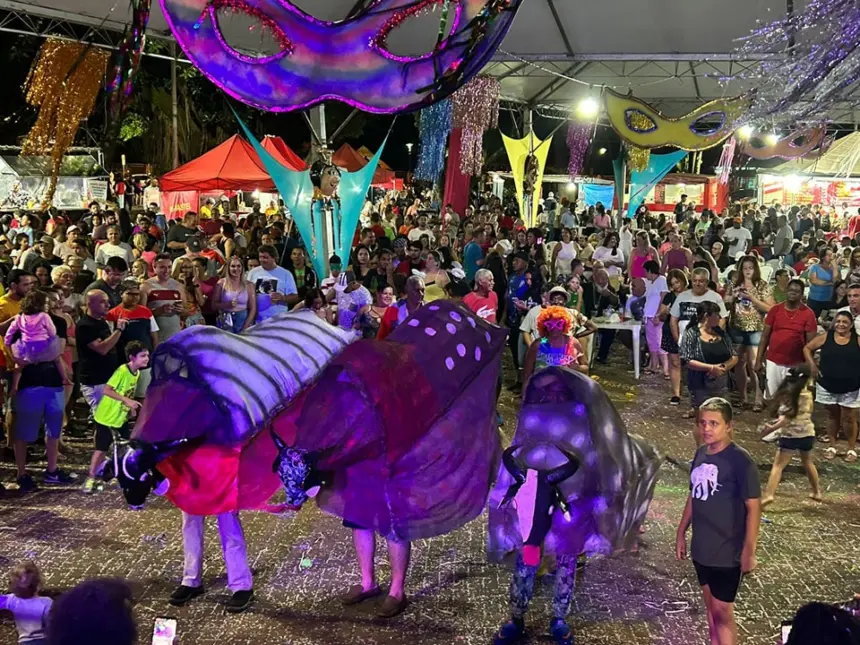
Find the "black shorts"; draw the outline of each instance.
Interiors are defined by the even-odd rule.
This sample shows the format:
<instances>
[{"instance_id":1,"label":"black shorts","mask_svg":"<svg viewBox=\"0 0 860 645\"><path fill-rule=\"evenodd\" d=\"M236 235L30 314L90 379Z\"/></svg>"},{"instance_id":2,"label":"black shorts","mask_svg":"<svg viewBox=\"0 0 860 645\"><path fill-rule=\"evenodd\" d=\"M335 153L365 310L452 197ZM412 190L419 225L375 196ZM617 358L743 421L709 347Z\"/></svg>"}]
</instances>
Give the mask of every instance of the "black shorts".
<instances>
[{"instance_id":1,"label":"black shorts","mask_svg":"<svg viewBox=\"0 0 860 645\"><path fill-rule=\"evenodd\" d=\"M358 530L367 530L366 528L358 524L349 521L344 519L341 524L346 528Z\"/></svg>"},{"instance_id":2,"label":"black shorts","mask_svg":"<svg viewBox=\"0 0 860 645\"><path fill-rule=\"evenodd\" d=\"M695 568L699 584L703 587L708 585L711 595L715 598L723 602L730 603L734 602L743 577L739 566L729 568L705 566L694 561Z\"/></svg>"},{"instance_id":3,"label":"black shorts","mask_svg":"<svg viewBox=\"0 0 860 645\"><path fill-rule=\"evenodd\" d=\"M103 452L109 451L114 440L114 431L123 439L128 440L130 436L128 424L124 424L121 428L112 428L95 422L95 450Z\"/></svg>"},{"instance_id":4,"label":"black shorts","mask_svg":"<svg viewBox=\"0 0 860 645\"><path fill-rule=\"evenodd\" d=\"M781 450L790 451L796 451L807 452L812 450L815 445L815 439L814 435L809 437L795 438L786 438L788 437L779 438L778 445Z\"/></svg>"}]
</instances>

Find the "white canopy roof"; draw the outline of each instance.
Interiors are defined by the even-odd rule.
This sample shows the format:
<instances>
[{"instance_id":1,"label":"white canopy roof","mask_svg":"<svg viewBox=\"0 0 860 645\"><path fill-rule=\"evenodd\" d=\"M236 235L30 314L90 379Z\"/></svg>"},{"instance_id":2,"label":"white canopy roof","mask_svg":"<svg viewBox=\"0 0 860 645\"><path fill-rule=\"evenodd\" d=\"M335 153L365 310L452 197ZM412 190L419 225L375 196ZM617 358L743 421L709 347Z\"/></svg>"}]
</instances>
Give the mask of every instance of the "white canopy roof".
<instances>
[{"instance_id":1,"label":"white canopy roof","mask_svg":"<svg viewBox=\"0 0 860 645\"><path fill-rule=\"evenodd\" d=\"M847 177L860 175L860 132L853 132L836 140L824 154L819 157L789 161L767 170L762 169L760 172L768 174L828 176L837 177Z\"/></svg>"},{"instance_id":2,"label":"white canopy roof","mask_svg":"<svg viewBox=\"0 0 860 645\"><path fill-rule=\"evenodd\" d=\"M635 94L671 115L681 114L707 100L737 95L749 87L736 76L755 65L755 61L737 60L734 54L738 39L747 35L757 22L774 20L785 12L786 0L725 0L718 2L695 0L526 0L499 51L484 72L501 78L503 98L543 108L566 107L580 97L598 92L591 86L608 85L620 91L632 90ZM30 33L57 33L65 22L99 27L90 37L95 40L123 30L131 14L127 0L0 0L0 8L11 13L0 17L0 29ZM391 34L390 43L409 54L432 44L438 27L438 13L411 18ZM345 17L362 0L291 0L297 6L322 19L333 20ZM148 33L150 37L171 38L159 3L154 0ZM247 24L236 26L229 40L249 38ZM24 19L26 26L21 28L22 16L39 16L55 19L52 25ZM834 115L835 120L854 120L853 113ZM795 0L798 11L806 0Z\"/></svg>"}]
</instances>

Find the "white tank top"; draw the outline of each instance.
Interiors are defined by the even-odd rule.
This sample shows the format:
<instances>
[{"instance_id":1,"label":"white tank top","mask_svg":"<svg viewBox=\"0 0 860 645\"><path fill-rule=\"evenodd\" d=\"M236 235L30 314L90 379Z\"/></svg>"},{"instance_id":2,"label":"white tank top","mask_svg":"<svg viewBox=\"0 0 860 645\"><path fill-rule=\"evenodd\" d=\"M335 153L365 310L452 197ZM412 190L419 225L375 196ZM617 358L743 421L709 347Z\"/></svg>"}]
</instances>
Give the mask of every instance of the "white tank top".
<instances>
[{"instance_id":1,"label":"white tank top","mask_svg":"<svg viewBox=\"0 0 860 645\"><path fill-rule=\"evenodd\" d=\"M571 268L570 264L572 260L576 258L576 252L574 242L572 241L567 243L559 242L559 252L556 258L556 274L566 276L571 274Z\"/></svg>"}]
</instances>

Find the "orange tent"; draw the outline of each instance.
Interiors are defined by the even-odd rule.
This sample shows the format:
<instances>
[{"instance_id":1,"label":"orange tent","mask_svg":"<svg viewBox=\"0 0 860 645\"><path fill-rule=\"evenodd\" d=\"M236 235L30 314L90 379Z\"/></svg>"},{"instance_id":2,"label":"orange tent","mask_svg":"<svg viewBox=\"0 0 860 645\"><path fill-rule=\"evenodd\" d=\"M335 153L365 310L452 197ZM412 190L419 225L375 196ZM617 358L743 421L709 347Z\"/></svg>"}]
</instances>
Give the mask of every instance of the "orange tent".
<instances>
[{"instance_id":1,"label":"orange tent","mask_svg":"<svg viewBox=\"0 0 860 645\"><path fill-rule=\"evenodd\" d=\"M203 155L163 175L159 181L159 187L162 192L185 191L196 191L200 192L213 191L259 190L272 193L276 188L258 155L247 141L237 135L233 135L229 139Z\"/></svg>"},{"instance_id":2,"label":"orange tent","mask_svg":"<svg viewBox=\"0 0 860 645\"><path fill-rule=\"evenodd\" d=\"M280 136L265 135L261 143L262 147L280 162L288 168L295 171L302 171L307 169L307 164L293 151L287 145Z\"/></svg>"},{"instance_id":3,"label":"orange tent","mask_svg":"<svg viewBox=\"0 0 860 645\"><path fill-rule=\"evenodd\" d=\"M366 146L362 146L357 149L358 154L365 158L368 162L375 154L369 150ZM392 168L382 160L380 159L377 166L385 170L392 170Z\"/></svg>"},{"instance_id":4,"label":"orange tent","mask_svg":"<svg viewBox=\"0 0 860 645\"><path fill-rule=\"evenodd\" d=\"M335 165L349 172L355 172L359 170L367 164L369 158L366 158L346 142L332 155L332 160ZM383 168L381 160L373 176L372 185L377 186L377 185L390 188L395 185L395 174L392 170Z\"/></svg>"}]
</instances>

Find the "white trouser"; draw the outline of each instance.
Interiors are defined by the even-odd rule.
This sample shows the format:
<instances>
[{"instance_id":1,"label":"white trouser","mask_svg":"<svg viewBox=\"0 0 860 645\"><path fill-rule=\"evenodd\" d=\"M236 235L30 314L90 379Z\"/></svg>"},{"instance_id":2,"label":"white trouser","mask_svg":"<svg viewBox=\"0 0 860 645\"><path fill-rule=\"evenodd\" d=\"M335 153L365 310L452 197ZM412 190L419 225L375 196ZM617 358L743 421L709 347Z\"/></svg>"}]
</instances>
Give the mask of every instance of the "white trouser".
<instances>
[{"instance_id":1,"label":"white trouser","mask_svg":"<svg viewBox=\"0 0 860 645\"><path fill-rule=\"evenodd\" d=\"M253 589L252 575L247 562L246 547L242 526L237 512L227 512L216 516L221 540L223 556L227 572L228 588L233 592ZM198 587L202 585L202 576L204 549L204 517L183 512L183 525L184 569L182 584L189 587Z\"/></svg>"},{"instance_id":2,"label":"white trouser","mask_svg":"<svg viewBox=\"0 0 860 645\"><path fill-rule=\"evenodd\" d=\"M785 366L779 365L769 360L766 360L766 387L768 399L773 399L776 392L787 376L790 366Z\"/></svg>"}]
</instances>

